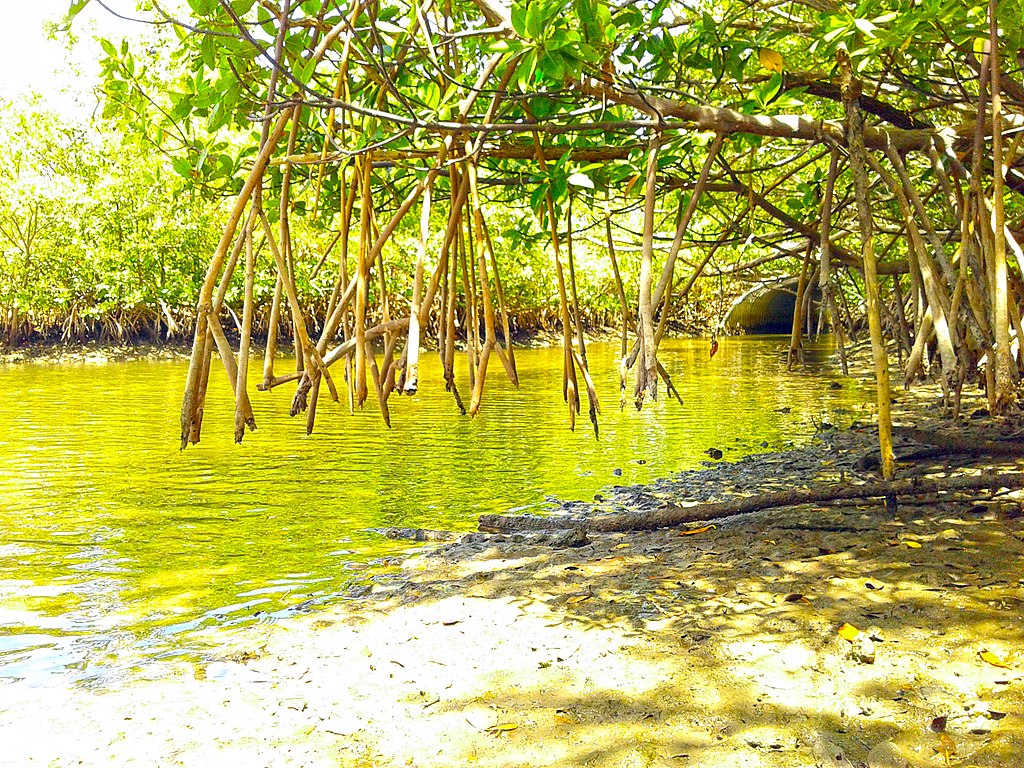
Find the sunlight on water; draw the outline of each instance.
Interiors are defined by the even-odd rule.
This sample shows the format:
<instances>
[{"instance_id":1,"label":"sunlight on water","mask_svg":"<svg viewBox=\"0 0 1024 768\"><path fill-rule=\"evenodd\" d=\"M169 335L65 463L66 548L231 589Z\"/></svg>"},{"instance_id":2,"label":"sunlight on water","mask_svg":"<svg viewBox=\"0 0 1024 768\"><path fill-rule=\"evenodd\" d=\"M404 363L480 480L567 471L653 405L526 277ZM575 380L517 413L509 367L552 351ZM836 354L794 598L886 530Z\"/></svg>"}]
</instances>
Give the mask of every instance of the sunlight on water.
<instances>
[{"instance_id":1,"label":"sunlight on water","mask_svg":"<svg viewBox=\"0 0 1024 768\"><path fill-rule=\"evenodd\" d=\"M640 412L619 410L616 346L592 345L589 356L603 406L600 440L595 440L585 412L570 433L560 391L561 349L517 350L522 383L518 391L509 385L498 362L491 367L483 408L476 420L460 417L443 386L434 354L424 359L421 392L413 398L392 398L392 431L382 427L375 405L353 415L322 397L316 434L306 437L303 419L289 419L290 387L252 395L259 429L233 445L231 395L219 365L211 379L201 444L178 452L178 417L185 362L144 362L58 366L32 364L0 368L0 610L0 678L35 680L54 674L87 677L147 657L197 653L191 630L287 616L289 611L339 598L354 581L387 565L387 557L409 549L365 530L376 525L472 530L478 514L520 508L542 511L547 497L590 499L605 486L643 482L700 464L708 448L721 448L727 459L810 439L816 421L845 425L859 415L864 396L852 380L833 390L825 347L812 351L809 372L785 374L785 341L778 338L724 339L716 357L709 361L707 340L668 341L662 356L685 400L682 406L663 397Z\"/></svg>"}]
</instances>

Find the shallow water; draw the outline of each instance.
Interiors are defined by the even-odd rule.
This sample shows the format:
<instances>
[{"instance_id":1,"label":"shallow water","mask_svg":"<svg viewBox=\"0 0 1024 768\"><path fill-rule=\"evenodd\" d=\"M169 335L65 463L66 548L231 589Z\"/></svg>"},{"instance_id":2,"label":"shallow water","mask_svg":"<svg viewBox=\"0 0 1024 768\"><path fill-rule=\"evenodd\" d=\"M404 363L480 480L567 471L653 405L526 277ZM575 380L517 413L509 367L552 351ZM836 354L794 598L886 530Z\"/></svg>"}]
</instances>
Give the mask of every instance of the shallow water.
<instances>
[{"instance_id":1,"label":"shallow water","mask_svg":"<svg viewBox=\"0 0 1024 768\"><path fill-rule=\"evenodd\" d=\"M459 416L443 386L434 354L423 360L421 393L412 398L392 398L392 431L384 428L374 405L355 413L322 399L315 435L304 435L304 420L287 417L291 390L252 394L259 429L233 445L231 396L221 368L214 366L201 444L178 451L177 425L185 362L142 362L57 366L32 364L0 368L0 655L0 680L42 683L51 676L98 680L151 658L199 655L204 648L195 631L245 622L280 620L297 610L344 597L354 583L386 568L390 557L409 548L365 530L378 525L472 530L478 514L520 508L543 510L548 496L587 500L606 485L640 483L700 464L709 448L720 448L728 459L810 439L816 423L849 424L867 398L854 382L836 377L825 346L810 349L808 369L793 375L785 373L786 338L723 338L718 354L709 361L707 340L668 341L661 356L683 396L683 405L665 397L639 411L618 409L617 345L595 344L587 350L604 409L598 441L583 413L575 433L569 431L560 391L561 349L517 350L521 388L510 387L498 362L493 361L481 414L473 420Z\"/></svg>"}]
</instances>

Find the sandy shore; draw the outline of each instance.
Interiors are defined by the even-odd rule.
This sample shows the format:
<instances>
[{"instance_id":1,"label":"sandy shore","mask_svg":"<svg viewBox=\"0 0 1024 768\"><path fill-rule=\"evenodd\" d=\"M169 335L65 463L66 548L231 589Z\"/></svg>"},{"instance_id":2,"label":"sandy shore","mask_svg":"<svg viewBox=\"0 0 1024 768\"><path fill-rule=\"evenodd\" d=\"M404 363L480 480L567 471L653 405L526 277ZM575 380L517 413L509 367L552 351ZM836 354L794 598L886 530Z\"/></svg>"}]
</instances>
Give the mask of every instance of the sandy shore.
<instances>
[{"instance_id":1,"label":"sandy shore","mask_svg":"<svg viewBox=\"0 0 1024 768\"><path fill-rule=\"evenodd\" d=\"M586 547L554 549L508 538L475 540L423 550L398 574L375 582L373 597L280 623L211 634L220 649L202 664L154 664L116 685L97 690L67 686L0 685L0 766L769 766L1024 766L1024 580L1024 520L1017 497L974 495L906 500L893 517L878 500L766 511L723 521L700 533L594 534ZM867 433L786 454L768 455L620 493L656 498L702 487L710 499L734 492L738 477L756 477L770 488L832 478L854 464L872 440ZM914 466L929 475L1024 468L1022 459L968 460L952 457Z\"/></svg>"}]
</instances>

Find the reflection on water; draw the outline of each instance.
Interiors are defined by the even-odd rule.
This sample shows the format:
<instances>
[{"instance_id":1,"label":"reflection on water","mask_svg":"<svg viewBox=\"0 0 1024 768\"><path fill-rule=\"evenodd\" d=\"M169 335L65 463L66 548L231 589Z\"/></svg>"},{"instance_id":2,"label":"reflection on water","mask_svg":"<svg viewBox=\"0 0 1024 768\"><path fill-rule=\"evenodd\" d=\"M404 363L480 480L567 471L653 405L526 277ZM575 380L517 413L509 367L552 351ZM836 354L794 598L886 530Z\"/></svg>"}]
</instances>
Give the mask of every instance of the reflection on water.
<instances>
[{"instance_id":1,"label":"reflection on water","mask_svg":"<svg viewBox=\"0 0 1024 768\"><path fill-rule=\"evenodd\" d=\"M604 486L642 482L699 464L711 446L724 450L726 459L810 438L814 421L847 424L865 396L850 381L833 390L825 353L809 355L821 369L794 375L785 374L785 340L778 338L723 339L716 358L709 360L707 340L668 341L662 356L684 399L683 406L664 397L640 411L619 412L616 347L594 344L589 355L603 408L600 440L595 440L584 414L577 433L570 433L560 392L561 349L518 350L522 382L517 391L493 365L481 414L474 420L458 416L431 354L423 363L423 389L415 398L393 398L391 431L384 429L373 405L354 415L323 398L315 435L304 435L304 420L286 417L291 392L253 393L259 430L233 445L231 395L220 367L211 378L202 443L179 453L176 432L185 362L157 362L0 368L0 617L0 678L40 679L51 673L84 676L125 666L129 659L197 652L189 630L285 616L290 609L335 599L371 564L408 547L367 532L376 525L470 530L480 513L544 507L546 495L587 500Z\"/></svg>"}]
</instances>

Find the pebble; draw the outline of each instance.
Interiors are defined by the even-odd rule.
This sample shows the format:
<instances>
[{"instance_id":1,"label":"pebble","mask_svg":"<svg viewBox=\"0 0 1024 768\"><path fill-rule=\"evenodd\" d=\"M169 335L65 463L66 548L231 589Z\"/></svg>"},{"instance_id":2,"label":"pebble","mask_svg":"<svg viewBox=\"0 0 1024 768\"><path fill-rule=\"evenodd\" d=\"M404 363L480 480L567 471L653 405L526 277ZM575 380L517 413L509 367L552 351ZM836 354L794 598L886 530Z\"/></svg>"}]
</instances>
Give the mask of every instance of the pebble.
<instances>
[{"instance_id":1,"label":"pebble","mask_svg":"<svg viewBox=\"0 0 1024 768\"><path fill-rule=\"evenodd\" d=\"M859 662L865 664L873 664L876 659L875 644L867 632L861 632L854 640L852 644L852 656Z\"/></svg>"}]
</instances>

